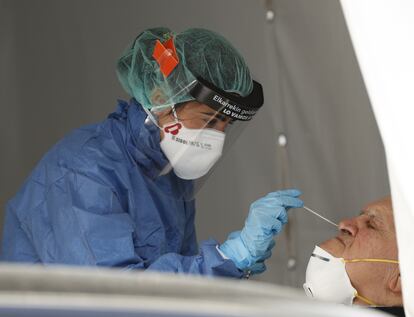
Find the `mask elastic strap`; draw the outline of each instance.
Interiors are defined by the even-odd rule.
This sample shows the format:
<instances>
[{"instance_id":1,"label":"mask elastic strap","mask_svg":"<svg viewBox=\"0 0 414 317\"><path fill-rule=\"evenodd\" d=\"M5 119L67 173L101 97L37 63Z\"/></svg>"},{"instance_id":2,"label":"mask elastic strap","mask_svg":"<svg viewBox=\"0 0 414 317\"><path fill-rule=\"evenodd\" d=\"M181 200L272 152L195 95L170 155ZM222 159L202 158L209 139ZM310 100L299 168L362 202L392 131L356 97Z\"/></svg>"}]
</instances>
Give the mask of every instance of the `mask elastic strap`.
<instances>
[{"instance_id":1,"label":"mask elastic strap","mask_svg":"<svg viewBox=\"0 0 414 317\"><path fill-rule=\"evenodd\" d=\"M374 307L378 306L375 303L365 297L362 296L357 293L359 292L355 292L355 297L356 297L364 302L369 305Z\"/></svg>"},{"instance_id":2,"label":"mask elastic strap","mask_svg":"<svg viewBox=\"0 0 414 317\"><path fill-rule=\"evenodd\" d=\"M171 106L174 118L176 123L180 122L179 121L176 111L175 106L173 105Z\"/></svg>"},{"instance_id":3,"label":"mask elastic strap","mask_svg":"<svg viewBox=\"0 0 414 317\"><path fill-rule=\"evenodd\" d=\"M347 260L343 259L341 260L345 263L367 262L388 263L391 264L399 264L399 261L395 260L385 259L365 258L367 259L357 259ZM359 295L357 291L356 291L354 296L358 298L367 304L371 306L379 306L372 301L367 298L360 295Z\"/></svg>"},{"instance_id":4,"label":"mask elastic strap","mask_svg":"<svg viewBox=\"0 0 414 317\"><path fill-rule=\"evenodd\" d=\"M347 260L343 260L344 263L348 263L365 262L369 262L386 263L395 264L399 264L399 261L395 260L385 259L365 258L367 259L357 259Z\"/></svg>"}]
</instances>

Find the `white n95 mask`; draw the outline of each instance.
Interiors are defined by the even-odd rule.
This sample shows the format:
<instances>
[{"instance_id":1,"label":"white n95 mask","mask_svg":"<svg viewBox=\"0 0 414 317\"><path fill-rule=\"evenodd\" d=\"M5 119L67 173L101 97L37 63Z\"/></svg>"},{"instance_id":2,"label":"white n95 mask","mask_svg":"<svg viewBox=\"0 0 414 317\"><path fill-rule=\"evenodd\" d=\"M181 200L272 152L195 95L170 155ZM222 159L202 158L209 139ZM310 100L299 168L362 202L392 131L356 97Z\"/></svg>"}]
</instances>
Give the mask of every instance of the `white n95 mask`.
<instances>
[{"instance_id":1,"label":"white n95 mask","mask_svg":"<svg viewBox=\"0 0 414 317\"><path fill-rule=\"evenodd\" d=\"M360 295L352 285L346 270L345 263L368 262L399 264L397 260L367 258L357 259L350 259L346 260L342 258L338 258L333 256L329 253L321 248L316 246L310 258L306 272L306 281L303 286L308 297L341 304L352 305L355 297L356 297L371 306L377 306L374 302Z\"/></svg>"},{"instance_id":2,"label":"white n95 mask","mask_svg":"<svg viewBox=\"0 0 414 317\"><path fill-rule=\"evenodd\" d=\"M192 180L197 179L207 174L208 172L219 159L221 157L226 133L212 129L189 129L179 122L162 127L165 133L160 146L165 155L168 159L176 175L181 178L187 180ZM177 125L178 129L173 128Z\"/></svg>"},{"instance_id":3,"label":"white n95 mask","mask_svg":"<svg viewBox=\"0 0 414 317\"><path fill-rule=\"evenodd\" d=\"M307 296L313 298L331 302L339 303L348 305L352 305L353 300L357 293L356 290L351 283L345 268L345 262L340 258L336 258L320 247L316 246L309 260L306 272L306 281L303 286Z\"/></svg>"}]
</instances>

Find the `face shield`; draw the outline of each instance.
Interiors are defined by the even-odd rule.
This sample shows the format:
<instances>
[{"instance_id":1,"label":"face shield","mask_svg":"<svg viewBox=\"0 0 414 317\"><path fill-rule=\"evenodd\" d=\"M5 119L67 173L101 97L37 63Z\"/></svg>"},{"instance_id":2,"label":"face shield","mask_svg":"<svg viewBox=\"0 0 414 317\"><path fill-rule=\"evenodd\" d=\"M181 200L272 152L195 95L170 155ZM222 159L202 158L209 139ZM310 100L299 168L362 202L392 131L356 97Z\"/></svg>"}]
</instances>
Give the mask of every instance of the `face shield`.
<instances>
[{"instance_id":1,"label":"face shield","mask_svg":"<svg viewBox=\"0 0 414 317\"><path fill-rule=\"evenodd\" d=\"M179 85L174 95L160 104L153 106L151 110L144 108L148 115L145 125L156 125L160 130L160 147L169 162L159 171L158 178L173 173L181 179L188 181L188 186L177 186L175 193L176 199L191 200L211 173L216 163L229 149L247 124L263 104L263 97L262 86L253 80L253 90L248 96L242 97L234 93L226 92L200 77L186 85ZM191 95L193 100L185 102L174 104L174 100L181 99L181 95Z\"/></svg>"},{"instance_id":2,"label":"face shield","mask_svg":"<svg viewBox=\"0 0 414 317\"><path fill-rule=\"evenodd\" d=\"M157 171L151 171L151 177L154 182L154 188L159 189L169 197L174 197L181 200L191 200L213 169L214 165L228 150L243 129L263 104L262 85L252 80L245 61L235 48L222 36L209 30L194 28L175 34L165 28L148 29L138 36L117 62L117 75L126 92L135 98L148 114L145 124L153 131L159 129L161 150L167 159L164 166L157 166Z\"/></svg>"}]
</instances>

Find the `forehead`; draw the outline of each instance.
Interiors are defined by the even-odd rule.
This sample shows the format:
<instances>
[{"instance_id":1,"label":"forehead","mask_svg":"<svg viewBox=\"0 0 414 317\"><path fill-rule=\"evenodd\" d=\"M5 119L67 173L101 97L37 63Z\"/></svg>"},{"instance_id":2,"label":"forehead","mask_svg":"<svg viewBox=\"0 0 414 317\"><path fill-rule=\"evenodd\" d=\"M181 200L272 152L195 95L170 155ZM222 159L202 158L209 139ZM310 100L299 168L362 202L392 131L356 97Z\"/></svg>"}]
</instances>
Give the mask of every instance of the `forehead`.
<instances>
[{"instance_id":1,"label":"forehead","mask_svg":"<svg viewBox=\"0 0 414 317\"><path fill-rule=\"evenodd\" d=\"M394 230L394 224L392 204L390 197L386 197L382 199L377 201L372 202L363 207L361 211L361 214L369 215L370 216L376 218L380 220L390 229Z\"/></svg>"},{"instance_id":2,"label":"forehead","mask_svg":"<svg viewBox=\"0 0 414 317\"><path fill-rule=\"evenodd\" d=\"M182 108L185 111L201 112L210 111L215 112L215 110L214 110L207 105L205 104L200 103L196 101L188 101L190 102L186 102Z\"/></svg>"}]
</instances>

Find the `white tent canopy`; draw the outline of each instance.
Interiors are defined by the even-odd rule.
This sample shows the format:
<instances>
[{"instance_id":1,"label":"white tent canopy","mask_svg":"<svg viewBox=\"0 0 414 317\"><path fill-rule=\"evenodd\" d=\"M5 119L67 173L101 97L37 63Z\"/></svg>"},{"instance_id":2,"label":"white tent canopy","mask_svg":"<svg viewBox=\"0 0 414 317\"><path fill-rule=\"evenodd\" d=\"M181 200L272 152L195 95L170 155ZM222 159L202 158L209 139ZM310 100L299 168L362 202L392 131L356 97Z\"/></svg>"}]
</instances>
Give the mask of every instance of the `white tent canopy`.
<instances>
[{"instance_id":1,"label":"white tent canopy","mask_svg":"<svg viewBox=\"0 0 414 317\"><path fill-rule=\"evenodd\" d=\"M398 0L342 0L342 4L356 53L379 127L385 148L393 202L394 213L397 235L405 311L407 316L414 316L414 236L413 232L414 220L414 192L413 188L414 172L414 148L413 144L414 130L414 92L413 88L414 66L414 2Z\"/></svg>"}]
</instances>

